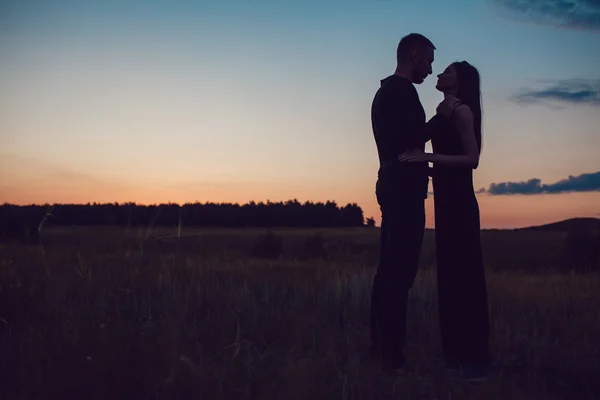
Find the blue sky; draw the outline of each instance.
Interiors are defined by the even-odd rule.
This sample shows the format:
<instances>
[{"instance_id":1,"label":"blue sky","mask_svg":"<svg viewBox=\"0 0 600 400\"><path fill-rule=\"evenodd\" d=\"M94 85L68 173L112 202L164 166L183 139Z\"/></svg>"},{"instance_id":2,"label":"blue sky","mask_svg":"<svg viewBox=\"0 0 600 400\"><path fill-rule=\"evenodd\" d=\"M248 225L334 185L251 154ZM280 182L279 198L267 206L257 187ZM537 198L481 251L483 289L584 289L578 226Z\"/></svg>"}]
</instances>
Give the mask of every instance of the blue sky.
<instances>
[{"instance_id":1,"label":"blue sky","mask_svg":"<svg viewBox=\"0 0 600 400\"><path fill-rule=\"evenodd\" d=\"M76 201L136 201L140 203L202 201L298 200L358 202L369 216L379 217L374 194L377 156L370 125L370 104L380 80L394 71L396 46L401 36L414 31L428 36L437 46L434 74L440 73L451 61L466 59L481 70L484 109L484 152L474 180L479 187L538 179L545 184L600 171L599 149L600 33L600 7L596 1L460 1L425 0L409 4L385 0L357 1L14 1L0 0L0 104L4 111L0 119L0 200L18 203ZM479 196L484 226L518 226L576 216L597 216L600 211L599 177L575 180L569 193L529 193L519 185L504 185L506 196L484 192ZM433 75L417 88L429 118L440 98Z\"/></svg>"}]
</instances>

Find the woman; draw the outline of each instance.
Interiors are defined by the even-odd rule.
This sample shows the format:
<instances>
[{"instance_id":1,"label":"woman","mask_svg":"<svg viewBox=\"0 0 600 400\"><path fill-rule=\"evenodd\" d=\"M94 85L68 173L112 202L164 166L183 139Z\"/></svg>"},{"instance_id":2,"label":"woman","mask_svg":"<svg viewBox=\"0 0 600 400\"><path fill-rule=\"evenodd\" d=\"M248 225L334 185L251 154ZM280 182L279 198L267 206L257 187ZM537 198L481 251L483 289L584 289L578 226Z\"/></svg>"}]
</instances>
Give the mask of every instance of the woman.
<instances>
[{"instance_id":1,"label":"woman","mask_svg":"<svg viewBox=\"0 0 600 400\"><path fill-rule=\"evenodd\" d=\"M473 170L478 167L481 148L481 109L480 78L477 69L465 61L452 63L438 78L436 88L444 94L444 103L458 100L453 112L447 117L438 114L429 122L433 153L425 153L417 149L398 156L400 162L433 162L432 175L434 194L435 228L440 325L444 355L449 367L460 371L463 377L473 380L486 379L489 373L489 353L488 346L489 322L486 286L480 238L480 221L479 208L473 185Z\"/></svg>"}]
</instances>

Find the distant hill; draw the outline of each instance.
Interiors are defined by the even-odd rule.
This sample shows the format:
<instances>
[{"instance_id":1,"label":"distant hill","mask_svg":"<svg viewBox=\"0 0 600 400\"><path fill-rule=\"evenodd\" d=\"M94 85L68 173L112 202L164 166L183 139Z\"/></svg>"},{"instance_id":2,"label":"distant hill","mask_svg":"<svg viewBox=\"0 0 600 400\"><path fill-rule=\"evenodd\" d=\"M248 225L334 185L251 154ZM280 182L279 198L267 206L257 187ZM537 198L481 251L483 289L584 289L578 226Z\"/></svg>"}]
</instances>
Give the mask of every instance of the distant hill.
<instances>
[{"instance_id":1,"label":"distant hill","mask_svg":"<svg viewBox=\"0 0 600 400\"><path fill-rule=\"evenodd\" d=\"M591 230L596 231L600 231L600 218L573 218L566 220L548 224L523 228L515 229L521 231L525 230L548 231L562 231L562 232L574 230L588 231Z\"/></svg>"}]
</instances>

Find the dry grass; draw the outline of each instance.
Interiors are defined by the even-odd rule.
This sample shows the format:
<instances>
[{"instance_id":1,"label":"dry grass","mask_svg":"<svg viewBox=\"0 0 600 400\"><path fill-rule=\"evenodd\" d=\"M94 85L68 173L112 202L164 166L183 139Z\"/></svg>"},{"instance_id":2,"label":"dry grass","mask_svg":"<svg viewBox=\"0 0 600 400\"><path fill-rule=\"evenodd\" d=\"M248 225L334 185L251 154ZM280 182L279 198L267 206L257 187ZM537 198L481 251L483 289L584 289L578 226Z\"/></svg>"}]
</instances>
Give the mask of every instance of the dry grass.
<instances>
[{"instance_id":1,"label":"dry grass","mask_svg":"<svg viewBox=\"0 0 600 400\"><path fill-rule=\"evenodd\" d=\"M277 260L259 260L246 256L258 231L202 231L200 237L169 244L141 240L149 236L140 231L58 229L45 236L45 248L5 245L0 250L0 381L5 398L183 398L214 399L548 399L600 399L600 309L600 276L592 275L527 274L508 271L488 271L494 375L490 381L476 386L453 378L437 364L440 356L434 270L424 265L411 296L407 356L414 370L407 375L389 376L380 373L378 366L359 362L368 342L368 308L374 256L365 244L377 244L374 230L321 231L331 246L327 261L316 259L300 261L293 256L311 232L294 230L283 232L285 254ZM430 243L423 250L432 260Z\"/></svg>"}]
</instances>

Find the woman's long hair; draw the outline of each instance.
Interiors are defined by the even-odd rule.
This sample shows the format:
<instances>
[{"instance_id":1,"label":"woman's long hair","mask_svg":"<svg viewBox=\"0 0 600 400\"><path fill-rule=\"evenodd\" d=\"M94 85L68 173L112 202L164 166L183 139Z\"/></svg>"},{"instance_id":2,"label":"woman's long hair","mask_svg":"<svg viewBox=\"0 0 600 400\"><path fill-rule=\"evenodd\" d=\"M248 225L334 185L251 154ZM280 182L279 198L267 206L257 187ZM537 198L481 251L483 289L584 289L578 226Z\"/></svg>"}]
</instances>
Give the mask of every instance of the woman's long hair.
<instances>
[{"instance_id":1,"label":"woman's long hair","mask_svg":"<svg viewBox=\"0 0 600 400\"><path fill-rule=\"evenodd\" d=\"M481 154L482 144L482 108L481 101L480 78L478 70L466 61L456 62L453 65L456 70L458 82L458 90L457 97L470 108L474 118L474 129L479 152Z\"/></svg>"}]
</instances>

